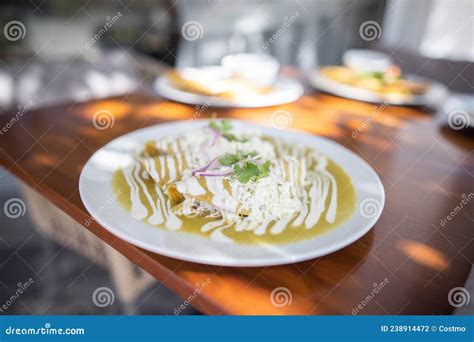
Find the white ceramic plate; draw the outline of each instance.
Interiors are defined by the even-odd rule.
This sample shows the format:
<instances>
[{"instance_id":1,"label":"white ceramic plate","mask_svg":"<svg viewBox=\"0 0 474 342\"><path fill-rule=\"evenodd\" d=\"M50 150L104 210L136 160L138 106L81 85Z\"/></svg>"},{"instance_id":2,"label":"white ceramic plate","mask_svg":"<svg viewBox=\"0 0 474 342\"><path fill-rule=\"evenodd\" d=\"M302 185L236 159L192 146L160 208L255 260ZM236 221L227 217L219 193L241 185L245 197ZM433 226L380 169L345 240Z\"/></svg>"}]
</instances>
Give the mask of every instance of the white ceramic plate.
<instances>
[{"instance_id":1,"label":"white ceramic plate","mask_svg":"<svg viewBox=\"0 0 474 342\"><path fill-rule=\"evenodd\" d=\"M217 107L238 108L255 108L280 105L293 102L300 98L304 91L303 87L297 80L279 76L274 85L274 90L267 94L262 95L248 96L233 100L211 96L206 96L188 92L175 88L164 75L156 79L154 86L156 92L160 95L170 100L187 104Z\"/></svg>"},{"instance_id":2,"label":"white ceramic plate","mask_svg":"<svg viewBox=\"0 0 474 342\"><path fill-rule=\"evenodd\" d=\"M331 80L317 72L315 72L311 78L311 82L314 87L331 94L351 99L374 103L386 103L389 105L424 106L438 106L447 95L447 89L443 85L432 80L411 75L404 75L407 79L423 81L431 84L429 89L424 95L417 95L404 99L394 97L390 98L383 97L371 91L347 85Z\"/></svg>"},{"instance_id":3,"label":"white ceramic plate","mask_svg":"<svg viewBox=\"0 0 474 342\"><path fill-rule=\"evenodd\" d=\"M296 243L280 245L245 245L234 243L221 243L194 234L157 228L141 221L137 221L117 202L111 182L114 171L133 162L130 156L131 152L141 150L146 141L179 132L192 131L209 124L207 120L175 122L153 126L132 132L115 139L97 151L86 164L80 176L79 187L81 198L86 208L96 221L112 233L122 239L147 250L171 257L188 261L207 264L227 266L266 266L293 263L318 257L338 250L357 240L367 233L376 222L381 214L385 200L384 188L377 174L366 162L349 150L334 142L324 138L302 133L281 130L260 126L264 134L284 139L290 142L311 146L325 153L348 172L357 191L357 207L352 217L337 227L322 235ZM237 128L251 124L241 121L232 121L233 126Z\"/></svg>"}]
</instances>

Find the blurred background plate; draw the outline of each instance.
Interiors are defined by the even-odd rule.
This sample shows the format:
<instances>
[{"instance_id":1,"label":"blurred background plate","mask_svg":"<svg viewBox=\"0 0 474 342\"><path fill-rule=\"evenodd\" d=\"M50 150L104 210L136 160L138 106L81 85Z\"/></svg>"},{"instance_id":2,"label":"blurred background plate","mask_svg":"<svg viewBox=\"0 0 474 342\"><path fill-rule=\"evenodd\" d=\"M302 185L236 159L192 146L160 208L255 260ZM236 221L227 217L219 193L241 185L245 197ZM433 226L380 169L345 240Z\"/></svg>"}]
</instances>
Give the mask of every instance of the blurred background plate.
<instances>
[{"instance_id":1,"label":"blurred background plate","mask_svg":"<svg viewBox=\"0 0 474 342\"><path fill-rule=\"evenodd\" d=\"M255 108L279 105L294 102L302 96L304 89L300 82L295 79L280 77L276 80L273 91L264 95L249 96L233 100L211 96L206 96L184 91L176 88L171 84L164 75L156 79L154 86L155 91L160 95L170 100L187 104L218 107L241 108Z\"/></svg>"},{"instance_id":2,"label":"blurred background plate","mask_svg":"<svg viewBox=\"0 0 474 342\"><path fill-rule=\"evenodd\" d=\"M443 99L445 99L448 93L446 87L439 83L429 79L412 75L403 75L406 79L426 82L430 85L429 90L423 95L414 95L406 98L386 97L381 96L371 91L347 85L331 80L317 72L315 72L311 78L311 82L314 87L325 92L342 97L373 103L385 103L389 105L422 106L427 106L434 107L438 106Z\"/></svg>"}]
</instances>

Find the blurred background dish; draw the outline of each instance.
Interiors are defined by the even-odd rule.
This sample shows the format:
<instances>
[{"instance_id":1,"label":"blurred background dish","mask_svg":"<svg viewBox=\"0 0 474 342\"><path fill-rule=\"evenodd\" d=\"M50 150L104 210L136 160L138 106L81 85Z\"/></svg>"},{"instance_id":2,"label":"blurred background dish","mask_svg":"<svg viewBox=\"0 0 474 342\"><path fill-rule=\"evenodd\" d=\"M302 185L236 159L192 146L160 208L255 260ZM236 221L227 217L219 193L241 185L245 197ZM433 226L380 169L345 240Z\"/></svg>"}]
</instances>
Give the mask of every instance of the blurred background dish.
<instances>
[{"instance_id":1,"label":"blurred background dish","mask_svg":"<svg viewBox=\"0 0 474 342\"><path fill-rule=\"evenodd\" d=\"M236 77L230 69L222 66L204 66L206 67L175 69L168 72L164 75L157 78L154 87L157 93L168 99L179 102L194 105L221 107L253 108L280 105L296 101L303 93L304 89L298 80L281 76L277 76L270 85L261 87L247 78Z\"/></svg>"},{"instance_id":2,"label":"blurred background dish","mask_svg":"<svg viewBox=\"0 0 474 342\"><path fill-rule=\"evenodd\" d=\"M245 107L252 108L279 105L295 101L303 94L303 86L295 79L279 76L279 64L276 58L265 54L236 54L223 57L220 65L215 65L172 69L164 75L159 77L155 83L155 90L163 97L179 102L195 105L227 107Z\"/></svg>"},{"instance_id":3,"label":"blurred background dish","mask_svg":"<svg viewBox=\"0 0 474 342\"><path fill-rule=\"evenodd\" d=\"M385 88L385 85L379 86L379 80L375 79L377 91L372 90L367 87L359 87L340 82L341 76L333 76L341 72L347 75L347 69L340 69L340 67L323 67L321 72L315 72L311 80L314 87L328 93L347 98L357 100L374 103L384 103L388 105L415 106L437 107L445 98L447 94L447 90L441 83L435 82L429 79L412 75L405 75L406 81L414 83L416 87L427 87L423 94L413 94L407 89L405 85L397 85L396 88ZM367 84L370 80L365 79L363 82ZM352 77L349 76L351 84L353 82Z\"/></svg>"},{"instance_id":4,"label":"blurred background dish","mask_svg":"<svg viewBox=\"0 0 474 342\"><path fill-rule=\"evenodd\" d=\"M393 63L389 55L376 51L358 49L346 51L343 56L344 66L324 66L313 73L312 84L319 89L335 95L363 101L396 105L437 106L445 98L447 91L443 85L432 80L414 75L403 75L399 66Z\"/></svg>"}]
</instances>

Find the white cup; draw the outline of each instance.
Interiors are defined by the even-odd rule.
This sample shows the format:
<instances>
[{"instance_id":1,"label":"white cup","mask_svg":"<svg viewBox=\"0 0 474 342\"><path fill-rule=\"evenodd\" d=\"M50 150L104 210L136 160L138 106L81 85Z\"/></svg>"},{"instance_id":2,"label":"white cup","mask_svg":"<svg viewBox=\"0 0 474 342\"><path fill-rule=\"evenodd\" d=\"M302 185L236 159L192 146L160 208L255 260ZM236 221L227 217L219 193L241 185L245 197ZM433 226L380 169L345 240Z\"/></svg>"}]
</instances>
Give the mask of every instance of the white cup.
<instances>
[{"instance_id":1,"label":"white cup","mask_svg":"<svg viewBox=\"0 0 474 342\"><path fill-rule=\"evenodd\" d=\"M248 81L257 86L265 87L266 86L271 86L277 78L280 67L279 62L272 56L264 54L241 53L241 54L226 55L221 62L222 66L230 71L235 75Z\"/></svg>"},{"instance_id":2,"label":"white cup","mask_svg":"<svg viewBox=\"0 0 474 342\"><path fill-rule=\"evenodd\" d=\"M389 56L383 53L375 51L369 50L357 49L353 49L345 52L343 56L343 64L348 67L355 70L365 72L385 72L393 63Z\"/></svg>"}]
</instances>

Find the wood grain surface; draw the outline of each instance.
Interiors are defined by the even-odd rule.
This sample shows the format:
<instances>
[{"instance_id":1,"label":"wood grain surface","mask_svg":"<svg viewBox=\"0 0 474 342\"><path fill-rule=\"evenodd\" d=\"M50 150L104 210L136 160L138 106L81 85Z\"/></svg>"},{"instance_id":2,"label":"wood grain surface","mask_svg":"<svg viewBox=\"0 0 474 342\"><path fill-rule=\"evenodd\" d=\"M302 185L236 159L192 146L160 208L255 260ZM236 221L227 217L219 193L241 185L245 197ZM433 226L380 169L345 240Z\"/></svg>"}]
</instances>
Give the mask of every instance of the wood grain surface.
<instances>
[{"instance_id":1,"label":"wood grain surface","mask_svg":"<svg viewBox=\"0 0 474 342\"><path fill-rule=\"evenodd\" d=\"M292 120L287 129L308 132L333 139L363 157L380 175L386 191L386 204L380 219L373 229L357 242L335 253L309 261L277 267L249 268L216 267L180 261L145 251L117 238L93 221L87 228L185 299L189 297L191 304L208 314L449 314L454 308L448 303L448 293L453 287L463 286L471 269L474 257L474 199L463 205L462 200L474 196L474 140L472 131L455 131L447 127L445 115L426 110L373 105L310 92L298 101L284 106L260 109L237 109L227 110L187 106L142 93L96 101L30 110L20 117L14 113L0 116L0 164L80 223L84 224L90 220L78 194L78 180L83 166L95 151L109 141L123 134L139 128L172 120L192 120L209 117L213 111L221 117L231 117L271 125L278 109L288 112ZM92 123L94 113L105 110L113 114L113 126L103 130L96 129Z\"/></svg>"}]
</instances>

